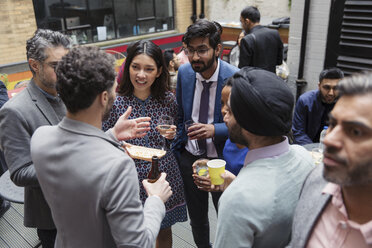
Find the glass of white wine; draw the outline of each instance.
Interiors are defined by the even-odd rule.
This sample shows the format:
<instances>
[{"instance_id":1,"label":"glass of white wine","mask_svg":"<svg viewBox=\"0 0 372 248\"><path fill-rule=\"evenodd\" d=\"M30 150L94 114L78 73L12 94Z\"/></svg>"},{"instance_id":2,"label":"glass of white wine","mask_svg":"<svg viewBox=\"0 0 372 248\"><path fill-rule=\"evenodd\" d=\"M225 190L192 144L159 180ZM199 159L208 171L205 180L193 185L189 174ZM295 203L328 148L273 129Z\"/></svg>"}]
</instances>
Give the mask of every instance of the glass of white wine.
<instances>
[{"instance_id":1,"label":"glass of white wine","mask_svg":"<svg viewBox=\"0 0 372 248\"><path fill-rule=\"evenodd\" d=\"M159 132L163 137L163 141L162 150L166 150L166 137L167 131L172 130L173 118L167 115L161 115L158 120L157 129Z\"/></svg>"}]
</instances>

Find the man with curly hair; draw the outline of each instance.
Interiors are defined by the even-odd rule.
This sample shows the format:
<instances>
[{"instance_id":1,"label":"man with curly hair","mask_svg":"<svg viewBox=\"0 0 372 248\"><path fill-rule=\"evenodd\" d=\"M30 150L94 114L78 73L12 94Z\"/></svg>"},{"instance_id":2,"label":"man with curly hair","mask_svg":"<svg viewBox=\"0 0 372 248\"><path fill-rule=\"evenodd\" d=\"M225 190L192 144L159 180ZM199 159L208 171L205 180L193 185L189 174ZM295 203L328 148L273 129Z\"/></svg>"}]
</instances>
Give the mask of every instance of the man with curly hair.
<instances>
[{"instance_id":1,"label":"man with curly hair","mask_svg":"<svg viewBox=\"0 0 372 248\"><path fill-rule=\"evenodd\" d=\"M57 126L46 126L38 128L31 139L31 154L40 184L51 210L57 229L56 247L153 247L165 214L165 203L172 193L169 184L165 179L165 172L154 184L144 180L143 184L149 196L143 208L139 196L139 186L134 162L124 151L115 135L115 127L106 133L101 130L103 119L109 114L115 98L115 91L117 84L115 80L114 58L97 47L78 47L71 50L58 65L56 73L58 79L56 87L58 93L67 108L67 114ZM126 132L121 132L121 139L129 139L133 137L132 131L137 121L128 119L124 124ZM126 112L123 116L127 116L130 112Z\"/></svg>"}]
</instances>

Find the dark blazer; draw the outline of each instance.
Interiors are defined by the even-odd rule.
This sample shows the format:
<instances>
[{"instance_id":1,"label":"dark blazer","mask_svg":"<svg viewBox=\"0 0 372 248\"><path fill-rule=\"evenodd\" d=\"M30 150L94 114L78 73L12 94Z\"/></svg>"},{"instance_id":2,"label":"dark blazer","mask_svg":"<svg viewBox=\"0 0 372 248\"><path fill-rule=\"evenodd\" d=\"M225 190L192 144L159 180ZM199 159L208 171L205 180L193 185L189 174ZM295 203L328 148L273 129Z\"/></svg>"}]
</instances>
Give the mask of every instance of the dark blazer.
<instances>
[{"instance_id":1,"label":"dark blazer","mask_svg":"<svg viewBox=\"0 0 372 248\"><path fill-rule=\"evenodd\" d=\"M239 68L246 66L257 67L276 73L276 65L282 64L283 58L283 44L280 38L278 31L271 29L258 25L251 29L250 33L245 36L241 41L240 45L240 49Z\"/></svg>"},{"instance_id":2,"label":"dark blazer","mask_svg":"<svg viewBox=\"0 0 372 248\"><path fill-rule=\"evenodd\" d=\"M7 89L5 85L1 80L0 83L0 108L9 100L7 92Z\"/></svg>"},{"instance_id":3,"label":"dark blazer","mask_svg":"<svg viewBox=\"0 0 372 248\"><path fill-rule=\"evenodd\" d=\"M320 94L319 90L313 90L305 93L300 96L296 104L293 118L292 127L295 143L302 145L313 143L318 133L320 128L322 128L321 123L322 117L326 109L325 105L321 101ZM333 108L334 104L332 104L329 111Z\"/></svg>"},{"instance_id":4,"label":"dark blazer","mask_svg":"<svg viewBox=\"0 0 372 248\"><path fill-rule=\"evenodd\" d=\"M9 100L7 92L7 89L5 85L1 80L0 83L0 108ZM5 161L4 155L1 149L0 152L0 175L2 175L7 169L7 167Z\"/></svg>"},{"instance_id":5,"label":"dark blazer","mask_svg":"<svg viewBox=\"0 0 372 248\"><path fill-rule=\"evenodd\" d=\"M183 150L187 140L187 135L184 126L184 122L191 119L191 117L193 106L193 101L196 82L196 73L192 68L190 63L186 63L179 68L177 82L177 97L178 111L177 134L177 139L175 143L176 156ZM220 68L218 77L214 113L214 120L213 122L215 129L214 143L219 157L221 157L223 148L228 135L227 127L223 121L221 110L221 93L224 82L236 72L239 70L239 69L221 60L220 61Z\"/></svg>"},{"instance_id":6,"label":"dark blazer","mask_svg":"<svg viewBox=\"0 0 372 248\"><path fill-rule=\"evenodd\" d=\"M31 80L27 88L23 90L7 102L0 111L0 149L4 151L5 159L9 169L11 178L16 185L25 187L24 225L28 227L36 227L40 229L53 229L55 228L49 207L45 200L37 179L30 152L30 143L31 137L36 129L41 126L48 125L55 125L59 123L59 119L54 110L42 92L38 89L33 80Z\"/></svg>"},{"instance_id":7,"label":"dark blazer","mask_svg":"<svg viewBox=\"0 0 372 248\"><path fill-rule=\"evenodd\" d=\"M322 189L326 186L328 182L323 178L322 173L323 169L323 165L319 165L309 174L304 184L301 194L300 199L296 208L292 228L292 236L290 244L290 247L296 248L305 247L312 233L312 231L318 219L321 215L323 211L331 199L331 195L326 194L322 194Z\"/></svg>"}]
</instances>

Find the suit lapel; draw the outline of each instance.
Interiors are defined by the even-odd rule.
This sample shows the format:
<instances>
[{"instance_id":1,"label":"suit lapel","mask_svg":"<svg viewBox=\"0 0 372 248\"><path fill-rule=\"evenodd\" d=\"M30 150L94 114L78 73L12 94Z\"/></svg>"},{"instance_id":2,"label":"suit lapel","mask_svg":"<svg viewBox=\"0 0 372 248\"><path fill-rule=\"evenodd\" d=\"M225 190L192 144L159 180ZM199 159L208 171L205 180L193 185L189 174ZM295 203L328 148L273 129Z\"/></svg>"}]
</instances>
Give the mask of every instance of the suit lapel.
<instances>
[{"instance_id":1,"label":"suit lapel","mask_svg":"<svg viewBox=\"0 0 372 248\"><path fill-rule=\"evenodd\" d=\"M314 201L312 205L311 211L309 211L307 216L307 220L303 221L304 225L303 224L304 238L304 246L306 245L312 233L313 229L317 223L317 222L323 211L329 202L331 198L331 196L327 194L321 194L321 195L318 201Z\"/></svg>"},{"instance_id":2,"label":"suit lapel","mask_svg":"<svg viewBox=\"0 0 372 248\"><path fill-rule=\"evenodd\" d=\"M187 78L185 82L187 86L187 90L185 92L185 108L186 120L191 119L192 112L193 106L194 93L196 85L196 74L190 66L190 74L189 81Z\"/></svg>"},{"instance_id":3,"label":"suit lapel","mask_svg":"<svg viewBox=\"0 0 372 248\"><path fill-rule=\"evenodd\" d=\"M214 114L214 123L217 123L222 121L221 119L220 121L221 113L221 97L222 85L223 85L226 78L224 76L224 66L222 61L220 59L220 66L217 84L215 101Z\"/></svg>"},{"instance_id":4,"label":"suit lapel","mask_svg":"<svg viewBox=\"0 0 372 248\"><path fill-rule=\"evenodd\" d=\"M48 121L50 125L54 125L58 124L60 120L58 118L54 110L48 101L43 93L37 87L35 83L32 78L27 88L31 98L35 105L40 111L44 116L47 121Z\"/></svg>"}]
</instances>

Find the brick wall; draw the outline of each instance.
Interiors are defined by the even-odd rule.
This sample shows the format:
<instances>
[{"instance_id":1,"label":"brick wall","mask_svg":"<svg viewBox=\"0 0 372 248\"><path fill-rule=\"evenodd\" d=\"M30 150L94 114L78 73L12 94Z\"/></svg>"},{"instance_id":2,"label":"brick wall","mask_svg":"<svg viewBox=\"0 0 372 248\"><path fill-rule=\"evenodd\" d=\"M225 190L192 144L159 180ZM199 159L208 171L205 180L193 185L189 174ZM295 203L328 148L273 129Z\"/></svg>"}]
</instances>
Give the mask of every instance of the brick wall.
<instances>
[{"instance_id":1,"label":"brick wall","mask_svg":"<svg viewBox=\"0 0 372 248\"><path fill-rule=\"evenodd\" d=\"M310 7L308 30L304 68L304 78L308 83L305 91L316 89L317 87L319 73L323 70L325 55L329 18L331 0L312 0ZM301 44L302 26L303 22L304 0L292 0L291 16L291 20L289 36L289 40L288 63L290 71L289 83L292 89L295 89L295 79L296 81L299 65Z\"/></svg>"},{"instance_id":2,"label":"brick wall","mask_svg":"<svg viewBox=\"0 0 372 248\"><path fill-rule=\"evenodd\" d=\"M25 44L26 40L32 36L36 29L36 23L33 8L32 0L1 0L0 3L0 38L0 65L5 64L23 61L27 60L26 59L25 51L26 53Z\"/></svg>"},{"instance_id":3,"label":"brick wall","mask_svg":"<svg viewBox=\"0 0 372 248\"><path fill-rule=\"evenodd\" d=\"M191 17L193 13L192 4L192 0L184 1L186 0L174 0L175 9L175 16L176 26L177 30L181 33L184 33L189 25L193 24L192 23ZM205 7L204 12L206 16L206 18L209 18L208 9L209 5L208 4L209 0L205 0ZM199 15L201 12L201 1L197 0L197 15L199 19Z\"/></svg>"}]
</instances>

